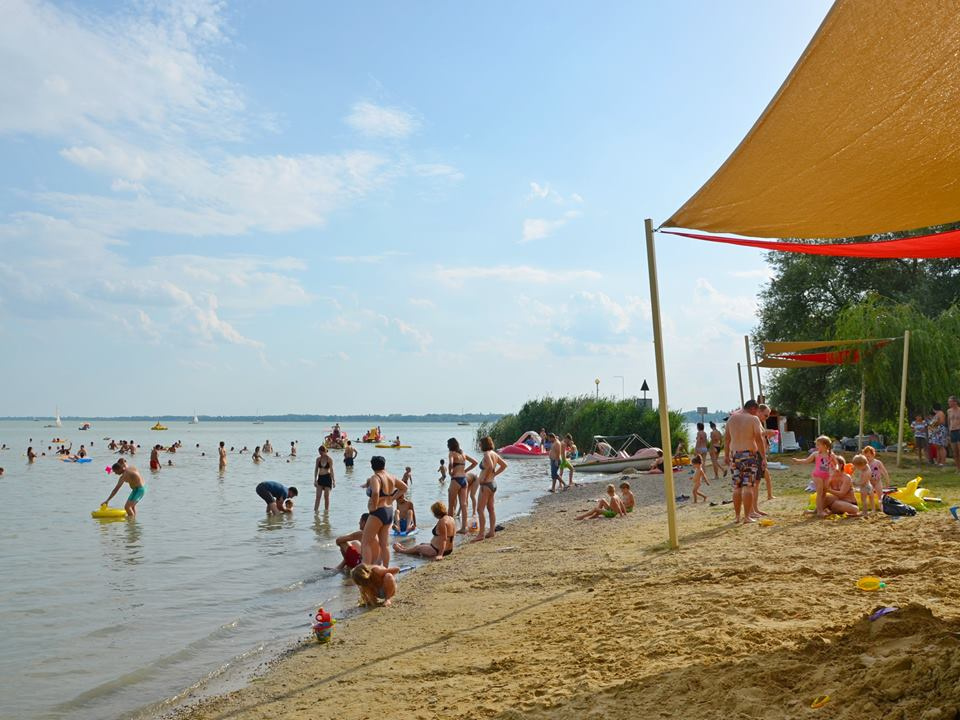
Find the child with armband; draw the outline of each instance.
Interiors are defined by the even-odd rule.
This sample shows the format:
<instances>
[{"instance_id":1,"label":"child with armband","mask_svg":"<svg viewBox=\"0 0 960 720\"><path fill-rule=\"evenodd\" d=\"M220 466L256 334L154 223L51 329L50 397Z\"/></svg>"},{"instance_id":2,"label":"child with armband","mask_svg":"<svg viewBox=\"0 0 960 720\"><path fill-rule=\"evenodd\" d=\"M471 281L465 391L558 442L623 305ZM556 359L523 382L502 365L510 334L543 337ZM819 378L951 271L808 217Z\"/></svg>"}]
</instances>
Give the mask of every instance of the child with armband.
<instances>
[{"instance_id":1,"label":"child with armband","mask_svg":"<svg viewBox=\"0 0 960 720\"><path fill-rule=\"evenodd\" d=\"M832 450L832 443L829 437L822 435L815 440L815 450L805 459L793 459L793 463L813 463L814 467L811 474L811 482L812 488L808 486L808 490L813 489L816 493L816 514L820 517L826 516L825 497L825 486L828 481L835 466Z\"/></svg>"},{"instance_id":2,"label":"child with armband","mask_svg":"<svg viewBox=\"0 0 960 720\"><path fill-rule=\"evenodd\" d=\"M699 491L702 482L710 484L703 469L703 458L701 454L696 454L692 460L694 471L692 494L694 503L698 503L698 496L707 502L707 496Z\"/></svg>"},{"instance_id":3,"label":"child with armband","mask_svg":"<svg viewBox=\"0 0 960 720\"><path fill-rule=\"evenodd\" d=\"M876 457L876 451L874 447L870 446L866 446L863 450L863 454L866 458L869 464L874 489L877 497L882 497L882 491L885 486L889 486L891 482L889 474L883 462Z\"/></svg>"},{"instance_id":4,"label":"child with armband","mask_svg":"<svg viewBox=\"0 0 960 720\"><path fill-rule=\"evenodd\" d=\"M866 515L871 507L875 511L879 511L879 497L875 495L868 459L862 454L857 454L852 459L853 472L851 477L854 491L860 493L858 504L861 514Z\"/></svg>"}]
</instances>

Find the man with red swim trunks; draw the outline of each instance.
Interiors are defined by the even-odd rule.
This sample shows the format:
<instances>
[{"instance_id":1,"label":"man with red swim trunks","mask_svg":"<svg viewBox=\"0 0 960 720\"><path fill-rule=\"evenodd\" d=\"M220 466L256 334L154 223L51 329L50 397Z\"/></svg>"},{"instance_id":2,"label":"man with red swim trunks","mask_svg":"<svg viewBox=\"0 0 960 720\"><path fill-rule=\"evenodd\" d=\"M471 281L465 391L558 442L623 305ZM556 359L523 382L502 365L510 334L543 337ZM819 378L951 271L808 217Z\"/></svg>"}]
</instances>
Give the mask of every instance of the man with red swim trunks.
<instances>
[{"instance_id":1,"label":"man with red swim trunks","mask_svg":"<svg viewBox=\"0 0 960 720\"><path fill-rule=\"evenodd\" d=\"M731 469L733 488L733 503L736 523L756 522L751 513L754 502L754 497L765 460L765 447L764 430L758 416L758 403L751 399L745 403L743 409L730 415L725 427L724 442L724 454L725 462Z\"/></svg>"}]
</instances>

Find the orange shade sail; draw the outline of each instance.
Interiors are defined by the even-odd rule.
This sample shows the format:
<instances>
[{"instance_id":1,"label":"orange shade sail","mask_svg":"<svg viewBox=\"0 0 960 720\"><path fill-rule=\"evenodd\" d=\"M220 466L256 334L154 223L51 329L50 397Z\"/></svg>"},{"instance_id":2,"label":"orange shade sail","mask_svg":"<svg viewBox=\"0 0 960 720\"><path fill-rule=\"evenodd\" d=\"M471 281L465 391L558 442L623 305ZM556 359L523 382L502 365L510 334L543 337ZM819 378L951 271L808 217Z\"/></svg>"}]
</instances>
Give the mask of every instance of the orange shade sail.
<instances>
[{"instance_id":1,"label":"orange shade sail","mask_svg":"<svg viewBox=\"0 0 960 720\"><path fill-rule=\"evenodd\" d=\"M707 183L665 222L663 226L767 238L852 238L931 227L960 221L960 10L955 2L944 0L837 0L791 73L746 137ZM861 255L865 257L955 257L960 255L960 236L953 235L946 241L927 239L924 254ZM885 245L885 251L894 253L905 247L918 251L917 237L905 246ZM852 245L841 245L839 255L851 255Z\"/></svg>"}]
</instances>

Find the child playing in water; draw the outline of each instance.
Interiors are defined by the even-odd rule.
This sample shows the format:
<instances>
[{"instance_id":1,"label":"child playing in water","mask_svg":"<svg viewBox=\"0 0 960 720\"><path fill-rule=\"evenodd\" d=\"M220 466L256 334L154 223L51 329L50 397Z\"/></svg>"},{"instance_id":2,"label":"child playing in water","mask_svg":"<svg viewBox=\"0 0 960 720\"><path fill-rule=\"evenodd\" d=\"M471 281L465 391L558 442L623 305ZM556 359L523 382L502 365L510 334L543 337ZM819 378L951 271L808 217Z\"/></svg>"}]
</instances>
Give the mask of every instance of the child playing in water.
<instances>
[{"instance_id":1,"label":"child playing in water","mask_svg":"<svg viewBox=\"0 0 960 720\"><path fill-rule=\"evenodd\" d=\"M694 469L693 484L692 494L694 503L698 502L698 496L707 502L707 496L699 491L700 486L702 482L710 484L703 469L703 456L697 453L691 461Z\"/></svg>"},{"instance_id":2,"label":"child playing in water","mask_svg":"<svg viewBox=\"0 0 960 720\"><path fill-rule=\"evenodd\" d=\"M631 491L629 483L623 480L620 485L620 495L626 512L632 512L635 505L635 498Z\"/></svg>"},{"instance_id":3,"label":"child playing in water","mask_svg":"<svg viewBox=\"0 0 960 720\"><path fill-rule=\"evenodd\" d=\"M369 565L362 563L353 568L351 576L358 587L361 595L360 605L378 605L382 601L383 606L390 606L397 589L396 576L399 572L399 567L384 567L380 565Z\"/></svg>"},{"instance_id":4,"label":"child playing in water","mask_svg":"<svg viewBox=\"0 0 960 720\"><path fill-rule=\"evenodd\" d=\"M401 479L407 486L408 488L412 487L412 472L411 467L407 466L403 475Z\"/></svg>"},{"instance_id":5,"label":"child playing in water","mask_svg":"<svg viewBox=\"0 0 960 720\"><path fill-rule=\"evenodd\" d=\"M440 463L438 470L439 476L439 483L445 483L447 476L447 472L444 458L443 460L441 458Z\"/></svg>"},{"instance_id":6,"label":"child playing in water","mask_svg":"<svg viewBox=\"0 0 960 720\"><path fill-rule=\"evenodd\" d=\"M853 467L852 480L852 484L854 491L860 493L860 498L858 502L858 506L862 515L866 515L871 505L875 511L879 509L879 498L875 497L868 459L862 454L856 454L851 461Z\"/></svg>"},{"instance_id":7,"label":"child playing in water","mask_svg":"<svg viewBox=\"0 0 960 720\"><path fill-rule=\"evenodd\" d=\"M598 518L602 515L603 517L610 518L626 515L626 510L622 500L617 496L614 484L609 484L606 489L607 498L598 500L597 505L592 509L576 517L576 521L591 518Z\"/></svg>"},{"instance_id":8,"label":"child playing in water","mask_svg":"<svg viewBox=\"0 0 960 720\"><path fill-rule=\"evenodd\" d=\"M144 497L145 487L139 471L133 465L127 465L126 461L122 458L111 466L111 471L119 477L116 485L103 504L107 505L125 483L129 484L131 491L124 506L128 516L136 518L136 504Z\"/></svg>"},{"instance_id":9,"label":"child playing in water","mask_svg":"<svg viewBox=\"0 0 960 720\"><path fill-rule=\"evenodd\" d=\"M401 491L396 500L396 509L394 515L394 520L393 531L400 533L407 533L416 529L416 518L413 503L405 496L405 492Z\"/></svg>"},{"instance_id":10,"label":"child playing in water","mask_svg":"<svg viewBox=\"0 0 960 720\"><path fill-rule=\"evenodd\" d=\"M811 474L812 480L808 490L816 491L816 512L819 517L823 517L827 514L824 502L824 491L826 483L830 478L834 463L832 451L832 443L829 437L822 435L815 440L816 450L804 459L793 459L793 463L815 463Z\"/></svg>"},{"instance_id":11,"label":"child playing in water","mask_svg":"<svg viewBox=\"0 0 960 720\"><path fill-rule=\"evenodd\" d=\"M369 515L370 514L365 512L360 516L359 525L359 530L353 532L336 538L335 540L342 557L342 561L336 566L331 568L325 566L324 570L331 570L340 571L345 569L351 571L361 563L361 554L360 554L363 529Z\"/></svg>"}]
</instances>

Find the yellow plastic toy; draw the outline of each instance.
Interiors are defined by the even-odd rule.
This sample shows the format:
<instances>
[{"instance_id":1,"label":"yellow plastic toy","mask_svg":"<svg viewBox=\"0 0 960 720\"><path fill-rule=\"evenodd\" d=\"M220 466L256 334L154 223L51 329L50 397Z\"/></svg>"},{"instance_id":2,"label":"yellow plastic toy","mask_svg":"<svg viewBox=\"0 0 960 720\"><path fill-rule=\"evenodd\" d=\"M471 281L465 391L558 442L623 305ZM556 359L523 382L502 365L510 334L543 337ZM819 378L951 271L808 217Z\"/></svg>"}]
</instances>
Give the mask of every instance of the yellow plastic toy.
<instances>
[{"instance_id":1,"label":"yellow plastic toy","mask_svg":"<svg viewBox=\"0 0 960 720\"><path fill-rule=\"evenodd\" d=\"M931 493L927 488L920 488L919 485L923 478L919 476L907 483L905 487L899 489L895 492L889 495L905 504L915 508L920 511L928 510L928 508L923 499Z\"/></svg>"},{"instance_id":2,"label":"yellow plastic toy","mask_svg":"<svg viewBox=\"0 0 960 720\"><path fill-rule=\"evenodd\" d=\"M885 588L886 584L880 578L872 576L867 576L859 579L855 585L860 589L866 591L877 591Z\"/></svg>"},{"instance_id":3,"label":"yellow plastic toy","mask_svg":"<svg viewBox=\"0 0 960 720\"><path fill-rule=\"evenodd\" d=\"M99 509L91 512L91 517L98 519L118 519L127 517L127 511L123 508L109 508L106 504L102 504Z\"/></svg>"},{"instance_id":4,"label":"yellow plastic toy","mask_svg":"<svg viewBox=\"0 0 960 720\"><path fill-rule=\"evenodd\" d=\"M821 695L814 699L810 707L814 709L818 709L824 707L830 700L830 695Z\"/></svg>"},{"instance_id":5,"label":"yellow plastic toy","mask_svg":"<svg viewBox=\"0 0 960 720\"><path fill-rule=\"evenodd\" d=\"M759 521L759 525L763 527L769 527L775 525L774 520L768 518L764 518Z\"/></svg>"}]
</instances>

